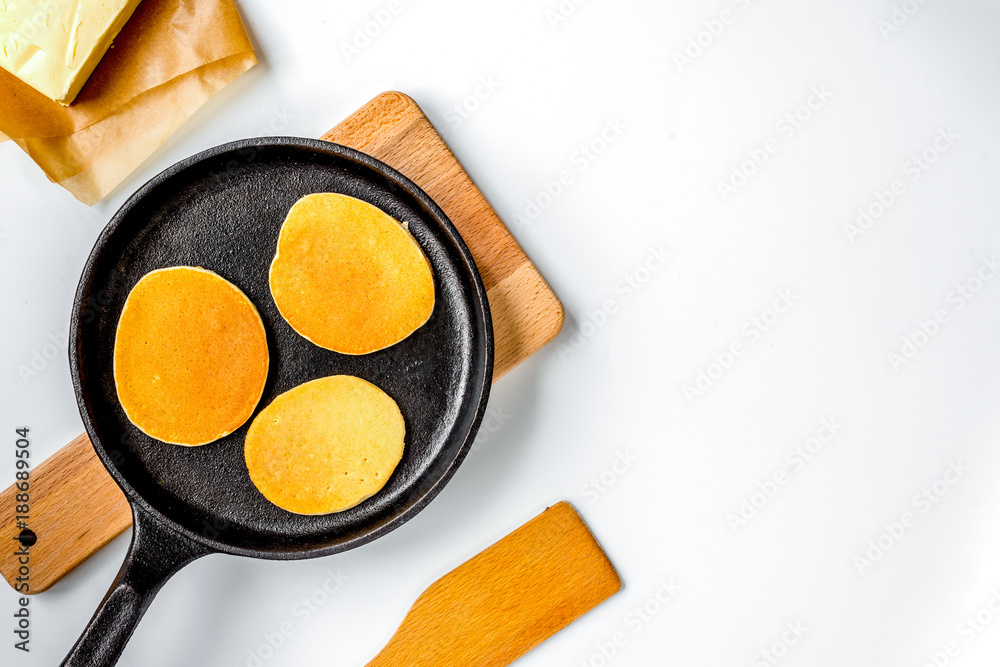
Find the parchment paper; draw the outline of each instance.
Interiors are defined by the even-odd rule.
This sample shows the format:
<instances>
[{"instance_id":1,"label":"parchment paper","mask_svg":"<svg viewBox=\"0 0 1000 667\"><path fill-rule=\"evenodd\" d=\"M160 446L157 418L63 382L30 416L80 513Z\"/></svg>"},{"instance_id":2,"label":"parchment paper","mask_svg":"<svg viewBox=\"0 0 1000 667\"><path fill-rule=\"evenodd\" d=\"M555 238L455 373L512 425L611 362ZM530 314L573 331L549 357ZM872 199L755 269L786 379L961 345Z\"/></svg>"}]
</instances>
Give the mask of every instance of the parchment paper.
<instances>
[{"instance_id":1,"label":"parchment paper","mask_svg":"<svg viewBox=\"0 0 1000 667\"><path fill-rule=\"evenodd\" d=\"M18 144L41 167L49 179L65 187L79 200L91 206L109 193L165 141L204 102L256 63L254 51L233 0L143 0L72 105L65 107L50 100L0 68L0 132Z\"/></svg>"}]
</instances>

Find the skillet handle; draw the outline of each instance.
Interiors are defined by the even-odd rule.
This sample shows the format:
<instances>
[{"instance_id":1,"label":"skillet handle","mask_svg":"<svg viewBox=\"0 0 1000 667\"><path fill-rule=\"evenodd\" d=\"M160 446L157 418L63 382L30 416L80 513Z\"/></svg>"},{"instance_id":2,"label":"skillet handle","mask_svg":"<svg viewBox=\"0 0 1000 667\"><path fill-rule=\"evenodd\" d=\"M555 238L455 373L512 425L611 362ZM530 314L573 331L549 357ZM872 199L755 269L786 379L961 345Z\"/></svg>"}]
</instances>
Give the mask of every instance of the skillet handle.
<instances>
[{"instance_id":1,"label":"skillet handle","mask_svg":"<svg viewBox=\"0 0 1000 667\"><path fill-rule=\"evenodd\" d=\"M133 505L134 532L128 553L115 581L81 636L63 662L61 667L112 667L116 663L139 622L155 595L169 578L182 567L202 556L211 553L210 549L169 528L143 508Z\"/></svg>"}]
</instances>

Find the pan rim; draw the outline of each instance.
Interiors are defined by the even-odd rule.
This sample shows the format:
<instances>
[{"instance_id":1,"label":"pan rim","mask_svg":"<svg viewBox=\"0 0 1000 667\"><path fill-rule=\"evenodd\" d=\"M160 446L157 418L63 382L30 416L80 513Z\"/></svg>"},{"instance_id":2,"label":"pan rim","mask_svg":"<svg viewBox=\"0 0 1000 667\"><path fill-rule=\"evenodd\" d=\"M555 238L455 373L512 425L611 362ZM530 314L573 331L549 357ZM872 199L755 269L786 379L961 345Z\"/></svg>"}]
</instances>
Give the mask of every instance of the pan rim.
<instances>
[{"instance_id":1,"label":"pan rim","mask_svg":"<svg viewBox=\"0 0 1000 667\"><path fill-rule=\"evenodd\" d=\"M70 372L77 404L86 432L102 464L128 499L135 517L139 508L164 527L214 552L273 560L293 560L324 556L356 548L388 533L410 520L437 496L455 473L468 454L485 414L492 381L494 362L494 336L490 308L482 278L467 246L448 216L426 192L398 170L359 150L332 142L304 137L274 136L243 139L215 146L181 160L155 175L132 194L115 213L98 236L81 271L81 277L74 295L70 324L69 351ZM331 544L305 548L265 549L240 546L207 537L180 524L149 503L118 469L103 442L96 435L96 427L91 418L87 398L81 385L81 326L86 297L100 254L132 210L141 205L147 196L166 181L204 161L235 151L268 147L301 149L334 155L338 158L359 163L383 177L417 200L420 205L427 209L455 248L471 280L470 307L482 340L474 353L483 357L483 373L470 376L468 392L476 407L462 445L431 485L397 514L351 538Z\"/></svg>"}]
</instances>

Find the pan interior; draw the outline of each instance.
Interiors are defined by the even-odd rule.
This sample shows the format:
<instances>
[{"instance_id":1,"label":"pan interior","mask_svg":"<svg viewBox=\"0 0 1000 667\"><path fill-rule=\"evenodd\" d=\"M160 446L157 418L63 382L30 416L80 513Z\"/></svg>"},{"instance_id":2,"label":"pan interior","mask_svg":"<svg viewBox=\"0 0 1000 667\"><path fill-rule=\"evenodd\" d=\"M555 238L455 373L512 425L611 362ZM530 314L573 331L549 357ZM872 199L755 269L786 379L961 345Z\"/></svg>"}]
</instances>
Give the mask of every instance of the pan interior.
<instances>
[{"instance_id":1,"label":"pan interior","mask_svg":"<svg viewBox=\"0 0 1000 667\"><path fill-rule=\"evenodd\" d=\"M239 142L205 152L167 170L141 189L116 215L98 241L84 273L77 296L71 357L78 399L90 435L100 456L130 497L222 551L285 558L338 551L358 545L401 523L424 505L453 471L475 434L488 391L492 357L489 319L481 284L466 250L448 221L414 185L364 154L325 142L296 139L267 139ZM115 329L126 297L137 281L150 270L175 265L202 266L236 284L256 305L267 333L272 361L266 386L254 416L281 393L310 380L327 375L351 374L372 382L396 400L407 424L404 457L385 487L373 497L344 512L323 516L297 516L272 505L253 486L244 463L243 446L248 423L222 440L194 449L151 440L128 421L116 396L112 364ZM407 339L389 348L364 356L350 356L319 348L296 333L279 314L268 289L268 273L280 227L290 207L302 196L316 192L338 192L362 199L406 224L432 265L437 299L431 319Z\"/></svg>"}]
</instances>

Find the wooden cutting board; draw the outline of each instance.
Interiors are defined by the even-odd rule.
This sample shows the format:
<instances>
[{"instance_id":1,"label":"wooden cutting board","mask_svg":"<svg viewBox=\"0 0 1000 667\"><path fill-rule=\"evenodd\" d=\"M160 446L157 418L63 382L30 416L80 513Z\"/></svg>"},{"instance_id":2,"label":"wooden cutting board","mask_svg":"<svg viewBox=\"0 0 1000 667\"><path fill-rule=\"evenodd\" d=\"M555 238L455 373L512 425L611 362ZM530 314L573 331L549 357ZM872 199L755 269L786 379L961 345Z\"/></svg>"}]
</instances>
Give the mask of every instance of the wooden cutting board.
<instances>
[{"instance_id":1,"label":"wooden cutting board","mask_svg":"<svg viewBox=\"0 0 1000 667\"><path fill-rule=\"evenodd\" d=\"M412 98L396 91L379 95L320 138L352 147L378 158L406 175L430 195L449 217L469 247L485 284L493 321L495 340L494 382L554 338L562 328L564 315L561 303ZM131 511L122 493L99 461L86 435L81 435L31 471L30 528L37 536L37 543L30 547L30 586L26 592L43 592L131 525ZM16 492L13 486L0 493L0 543L10 546L21 532L15 521ZM13 547L0 549L0 574L14 587L20 564Z\"/></svg>"}]
</instances>

